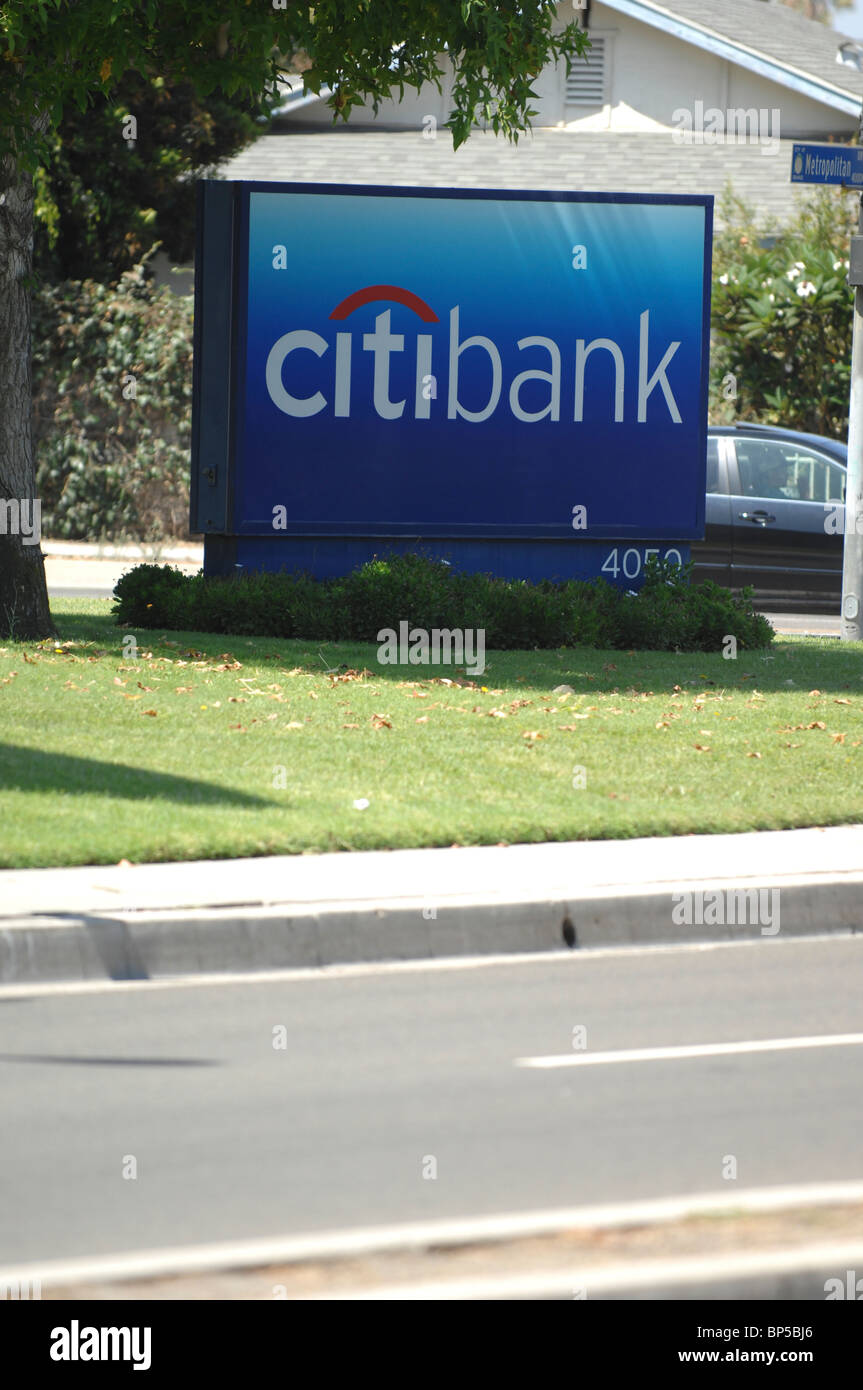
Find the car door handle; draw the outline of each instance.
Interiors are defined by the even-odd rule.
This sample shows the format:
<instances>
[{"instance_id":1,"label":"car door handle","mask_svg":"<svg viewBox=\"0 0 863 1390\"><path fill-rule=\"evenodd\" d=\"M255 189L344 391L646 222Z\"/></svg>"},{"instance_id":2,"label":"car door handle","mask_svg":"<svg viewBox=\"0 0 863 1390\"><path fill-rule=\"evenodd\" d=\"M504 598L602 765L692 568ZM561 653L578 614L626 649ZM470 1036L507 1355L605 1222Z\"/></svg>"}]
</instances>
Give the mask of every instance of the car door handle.
<instances>
[{"instance_id":1,"label":"car door handle","mask_svg":"<svg viewBox=\"0 0 863 1390\"><path fill-rule=\"evenodd\" d=\"M752 513L744 512L738 514L738 519L752 521L756 524L763 526L768 523L776 521L776 517L763 510L759 510Z\"/></svg>"}]
</instances>

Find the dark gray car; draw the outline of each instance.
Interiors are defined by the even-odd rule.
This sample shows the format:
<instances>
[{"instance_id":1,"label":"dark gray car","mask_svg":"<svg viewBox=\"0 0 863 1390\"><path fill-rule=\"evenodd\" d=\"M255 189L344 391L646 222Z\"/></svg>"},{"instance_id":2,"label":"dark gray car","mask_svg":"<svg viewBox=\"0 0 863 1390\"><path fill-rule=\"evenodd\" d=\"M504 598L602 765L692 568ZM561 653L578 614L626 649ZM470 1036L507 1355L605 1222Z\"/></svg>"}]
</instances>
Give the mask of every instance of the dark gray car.
<instances>
[{"instance_id":1,"label":"dark gray car","mask_svg":"<svg viewBox=\"0 0 863 1390\"><path fill-rule=\"evenodd\" d=\"M744 425L708 428L706 523L705 541L692 543L693 583L708 578L733 589L754 586L756 606L767 611L810 611L838 613L841 600L845 485L847 446L835 440L773 427Z\"/></svg>"}]
</instances>

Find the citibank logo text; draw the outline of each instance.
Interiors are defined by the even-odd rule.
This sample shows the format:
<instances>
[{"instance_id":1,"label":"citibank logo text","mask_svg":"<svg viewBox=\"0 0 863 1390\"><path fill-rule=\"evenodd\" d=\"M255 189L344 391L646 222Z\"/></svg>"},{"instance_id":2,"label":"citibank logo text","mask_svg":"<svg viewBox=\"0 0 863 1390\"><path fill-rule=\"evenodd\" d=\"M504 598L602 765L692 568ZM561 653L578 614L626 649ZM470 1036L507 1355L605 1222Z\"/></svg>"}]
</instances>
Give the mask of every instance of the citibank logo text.
<instances>
[{"instance_id":1,"label":"citibank logo text","mask_svg":"<svg viewBox=\"0 0 863 1390\"><path fill-rule=\"evenodd\" d=\"M444 354L438 345L438 357L446 356L446 389L435 412L441 415L445 401L447 419L479 424L507 407L516 420L529 425L547 419L558 423L562 414L578 423L583 417L588 363L593 359L592 370L613 368L614 391L610 401L614 424L634 416L637 423L646 423L649 399L658 388L672 423L683 423L666 371L682 342L670 341L660 355L654 344L650 370L650 310L639 312L638 361L627 363L623 348L611 338L575 339L573 359L564 367L561 348L553 338L538 335L521 337L515 342L519 351L540 353L541 366L534 363L505 383L501 349L490 337L477 333L463 338L460 305L449 309L449 340ZM432 333L418 332L414 338L392 331L390 308L376 314L374 332L336 331L334 343L312 329L295 329L279 337L268 352L265 373L267 391L274 405L289 417L308 418L328 411L338 418L350 418L355 396L352 368L357 352L373 354L372 404L379 419L393 421L408 415L417 420L430 420L437 390L428 388L440 379L440 362L434 362ZM330 321L345 322L357 309L374 302L390 301L408 308L425 324L441 323L439 316L422 298L398 286L376 285L360 289L343 300L329 315ZM485 381L490 376L487 399L478 409L469 409L460 397L460 370L467 353L485 356ZM310 352L322 360L318 389L302 397L290 388L294 354ZM391 398L391 359L402 353L413 353L415 388L412 401ZM546 400L539 409L527 410L521 398L527 382L542 382ZM658 395L650 405L653 412L664 409Z\"/></svg>"}]
</instances>

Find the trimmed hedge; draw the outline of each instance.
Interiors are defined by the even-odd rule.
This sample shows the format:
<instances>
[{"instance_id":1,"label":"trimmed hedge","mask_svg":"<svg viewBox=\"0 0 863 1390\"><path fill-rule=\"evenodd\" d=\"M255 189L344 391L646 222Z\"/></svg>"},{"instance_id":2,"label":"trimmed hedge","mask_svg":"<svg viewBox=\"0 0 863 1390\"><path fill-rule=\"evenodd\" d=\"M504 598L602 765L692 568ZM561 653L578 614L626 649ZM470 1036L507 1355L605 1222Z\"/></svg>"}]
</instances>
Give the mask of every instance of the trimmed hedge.
<instances>
[{"instance_id":1,"label":"trimmed hedge","mask_svg":"<svg viewBox=\"0 0 863 1390\"><path fill-rule=\"evenodd\" d=\"M689 584L689 570L651 559L646 567L644 584L638 596L618 590L603 580L529 583L464 573L420 554L376 558L345 577L319 582L304 574L254 573L235 578L190 577L169 566L139 565L121 578L114 591L116 621L120 626L329 641L377 642L379 631L408 620L414 628L484 629L488 649L553 648L578 645L624 649L718 651L730 634L743 649L769 646L774 635L768 620L753 611L748 590L739 597L709 581L696 588Z\"/></svg>"}]
</instances>

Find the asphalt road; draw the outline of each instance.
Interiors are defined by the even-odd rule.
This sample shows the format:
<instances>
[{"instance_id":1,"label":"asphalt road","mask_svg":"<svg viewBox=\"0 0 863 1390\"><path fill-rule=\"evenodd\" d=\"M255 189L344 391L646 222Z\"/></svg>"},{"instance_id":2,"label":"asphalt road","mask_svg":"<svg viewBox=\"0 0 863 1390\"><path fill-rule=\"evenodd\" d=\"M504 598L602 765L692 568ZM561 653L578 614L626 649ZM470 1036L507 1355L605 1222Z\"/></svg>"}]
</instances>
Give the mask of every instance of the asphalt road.
<instances>
[{"instance_id":1,"label":"asphalt road","mask_svg":"<svg viewBox=\"0 0 863 1390\"><path fill-rule=\"evenodd\" d=\"M740 1187L854 1179L862 1175L863 937L798 942L774 940L716 948L652 950L399 969L376 967L254 982L166 986L156 983L75 993L0 994L0 1107L0 1264L447 1217L466 1217L724 1189L729 1156L735 1157ZM857 1033L859 1041L657 1058L636 1056L593 1065L599 1052L823 1037ZM518 1059L552 1057L559 1066L521 1065ZM585 1049L572 1047L577 1027L586 1028Z\"/></svg>"}]
</instances>

